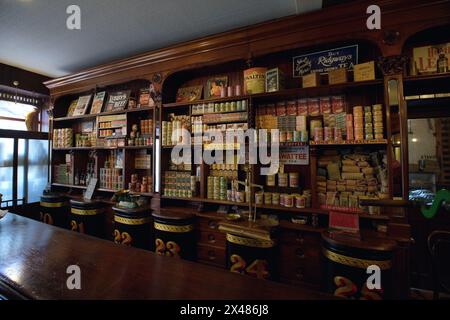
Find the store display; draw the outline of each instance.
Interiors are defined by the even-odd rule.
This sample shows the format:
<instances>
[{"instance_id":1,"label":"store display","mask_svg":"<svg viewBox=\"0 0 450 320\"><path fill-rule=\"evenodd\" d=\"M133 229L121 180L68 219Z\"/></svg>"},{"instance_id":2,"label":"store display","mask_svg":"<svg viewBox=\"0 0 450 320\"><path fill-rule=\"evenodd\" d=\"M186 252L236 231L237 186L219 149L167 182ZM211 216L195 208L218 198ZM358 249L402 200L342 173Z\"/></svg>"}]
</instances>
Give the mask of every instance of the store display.
<instances>
[{"instance_id":1,"label":"store display","mask_svg":"<svg viewBox=\"0 0 450 320\"><path fill-rule=\"evenodd\" d=\"M207 82L205 92L205 99L209 99L223 97L225 96L226 88L228 85L228 78L227 76L223 76L221 77L216 77L208 79Z\"/></svg>"},{"instance_id":2,"label":"store display","mask_svg":"<svg viewBox=\"0 0 450 320\"><path fill-rule=\"evenodd\" d=\"M278 68L274 68L266 71L265 79L266 83L265 92L275 92L284 89L285 85L285 76L282 70Z\"/></svg>"},{"instance_id":3,"label":"store display","mask_svg":"<svg viewBox=\"0 0 450 320\"><path fill-rule=\"evenodd\" d=\"M123 172L123 150L114 150L109 152L107 159L104 163L103 168L100 168L100 188L111 190L118 190L123 189L124 185Z\"/></svg>"},{"instance_id":4,"label":"store display","mask_svg":"<svg viewBox=\"0 0 450 320\"><path fill-rule=\"evenodd\" d=\"M96 93L96 95L94 97L91 109L90 114L97 114L102 112L102 110L104 102L106 96L106 92L104 91L102 92Z\"/></svg>"},{"instance_id":5,"label":"store display","mask_svg":"<svg viewBox=\"0 0 450 320\"><path fill-rule=\"evenodd\" d=\"M68 148L73 147L73 132L72 128L66 128L62 129L54 129L53 132L53 148Z\"/></svg>"},{"instance_id":6,"label":"store display","mask_svg":"<svg viewBox=\"0 0 450 320\"><path fill-rule=\"evenodd\" d=\"M201 99L202 92L203 88L203 86L191 86L187 87L182 87L178 89L176 98L176 102L190 102Z\"/></svg>"},{"instance_id":7,"label":"store display","mask_svg":"<svg viewBox=\"0 0 450 320\"><path fill-rule=\"evenodd\" d=\"M151 193L152 191L152 177L150 176L144 176L140 179L138 174L132 174L130 180L131 181L128 185L128 188L130 192L141 193Z\"/></svg>"},{"instance_id":8,"label":"store display","mask_svg":"<svg viewBox=\"0 0 450 320\"><path fill-rule=\"evenodd\" d=\"M90 103L92 96L93 95L85 95L87 96L82 96L78 98L77 104L73 112L72 116L80 116L86 114L87 109Z\"/></svg>"},{"instance_id":9,"label":"store display","mask_svg":"<svg viewBox=\"0 0 450 320\"><path fill-rule=\"evenodd\" d=\"M359 206L359 199L382 199L386 198L388 192L387 187L387 179L385 172L386 154L381 152L344 154L342 155L336 152L331 152L321 155L318 159L318 171L319 175L316 178L319 204L324 207L333 208L349 208L352 210L362 210Z\"/></svg>"},{"instance_id":10,"label":"store display","mask_svg":"<svg viewBox=\"0 0 450 320\"><path fill-rule=\"evenodd\" d=\"M123 110L127 107L130 96L131 90L126 90L128 91L120 91L109 94L108 101L105 108L105 112Z\"/></svg>"},{"instance_id":11,"label":"store display","mask_svg":"<svg viewBox=\"0 0 450 320\"><path fill-rule=\"evenodd\" d=\"M265 92L266 83L265 79L267 70L267 68L259 67L247 69L243 71L244 83L244 94L256 94Z\"/></svg>"},{"instance_id":12,"label":"store display","mask_svg":"<svg viewBox=\"0 0 450 320\"><path fill-rule=\"evenodd\" d=\"M190 172L166 171L165 170L163 179L164 183L163 195L170 197L190 198L197 195L197 177L190 174Z\"/></svg>"},{"instance_id":13,"label":"store display","mask_svg":"<svg viewBox=\"0 0 450 320\"><path fill-rule=\"evenodd\" d=\"M354 65L354 82L363 81L375 80L375 63L374 61L370 61L368 62Z\"/></svg>"}]
</instances>

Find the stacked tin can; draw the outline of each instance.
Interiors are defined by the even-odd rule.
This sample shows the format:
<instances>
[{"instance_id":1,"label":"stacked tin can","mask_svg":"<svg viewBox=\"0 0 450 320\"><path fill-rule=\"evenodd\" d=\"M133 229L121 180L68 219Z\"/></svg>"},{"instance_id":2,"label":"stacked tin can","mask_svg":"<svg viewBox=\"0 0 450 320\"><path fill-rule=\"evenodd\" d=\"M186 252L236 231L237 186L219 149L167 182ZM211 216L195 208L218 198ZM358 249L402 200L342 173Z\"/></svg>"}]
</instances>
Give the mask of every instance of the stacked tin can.
<instances>
[{"instance_id":1,"label":"stacked tin can","mask_svg":"<svg viewBox=\"0 0 450 320\"><path fill-rule=\"evenodd\" d=\"M110 168L100 168L100 188L115 190L118 190L123 188L123 180L122 169Z\"/></svg>"},{"instance_id":2,"label":"stacked tin can","mask_svg":"<svg viewBox=\"0 0 450 320\"><path fill-rule=\"evenodd\" d=\"M53 147L56 148L63 148L72 147L73 145L73 130L70 128L66 128L62 129L54 129L53 134Z\"/></svg>"},{"instance_id":3,"label":"stacked tin can","mask_svg":"<svg viewBox=\"0 0 450 320\"><path fill-rule=\"evenodd\" d=\"M384 129L383 120L382 105L380 104L374 104L372 108L373 114L373 118L374 138L377 139L383 139L384 137Z\"/></svg>"},{"instance_id":4,"label":"stacked tin can","mask_svg":"<svg viewBox=\"0 0 450 320\"><path fill-rule=\"evenodd\" d=\"M355 140L364 140L364 124L363 111L363 107L361 106L355 106L353 109L353 114L354 132L354 136Z\"/></svg>"},{"instance_id":5,"label":"stacked tin can","mask_svg":"<svg viewBox=\"0 0 450 320\"><path fill-rule=\"evenodd\" d=\"M347 141L351 141L354 140L353 120L353 115L351 114L346 114L346 139Z\"/></svg>"},{"instance_id":6,"label":"stacked tin can","mask_svg":"<svg viewBox=\"0 0 450 320\"><path fill-rule=\"evenodd\" d=\"M372 106L365 106L364 109L364 118L365 128L364 126L365 138L367 140L374 140L373 127Z\"/></svg>"}]
</instances>

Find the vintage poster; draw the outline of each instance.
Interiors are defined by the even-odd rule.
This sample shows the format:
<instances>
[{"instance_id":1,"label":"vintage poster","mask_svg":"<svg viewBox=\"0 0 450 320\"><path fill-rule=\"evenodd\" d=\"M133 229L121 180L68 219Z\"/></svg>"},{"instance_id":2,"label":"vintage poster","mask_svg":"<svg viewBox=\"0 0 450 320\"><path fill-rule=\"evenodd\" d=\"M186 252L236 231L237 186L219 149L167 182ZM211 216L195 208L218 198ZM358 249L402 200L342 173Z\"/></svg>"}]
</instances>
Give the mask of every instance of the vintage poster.
<instances>
[{"instance_id":1,"label":"vintage poster","mask_svg":"<svg viewBox=\"0 0 450 320\"><path fill-rule=\"evenodd\" d=\"M293 77L298 78L311 73L316 72L320 74L324 74L332 70L343 68L349 70L353 70L353 65L358 64L358 45L349 46L328 50L293 57Z\"/></svg>"}]
</instances>

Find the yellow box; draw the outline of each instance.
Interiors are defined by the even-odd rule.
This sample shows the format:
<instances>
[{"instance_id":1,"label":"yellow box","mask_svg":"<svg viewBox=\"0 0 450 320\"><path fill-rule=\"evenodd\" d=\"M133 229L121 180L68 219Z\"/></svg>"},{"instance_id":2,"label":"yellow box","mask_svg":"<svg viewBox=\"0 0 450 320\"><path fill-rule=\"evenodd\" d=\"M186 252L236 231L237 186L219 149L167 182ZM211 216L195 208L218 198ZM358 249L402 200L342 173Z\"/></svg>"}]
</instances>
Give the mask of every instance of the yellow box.
<instances>
[{"instance_id":1,"label":"yellow box","mask_svg":"<svg viewBox=\"0 0 450 320\"><path fill-rule=\"evenodd\" d=\"M375 80L375 65L374 61L354 65L354 82L363 81Z\"/></svg>"}]
</instances>

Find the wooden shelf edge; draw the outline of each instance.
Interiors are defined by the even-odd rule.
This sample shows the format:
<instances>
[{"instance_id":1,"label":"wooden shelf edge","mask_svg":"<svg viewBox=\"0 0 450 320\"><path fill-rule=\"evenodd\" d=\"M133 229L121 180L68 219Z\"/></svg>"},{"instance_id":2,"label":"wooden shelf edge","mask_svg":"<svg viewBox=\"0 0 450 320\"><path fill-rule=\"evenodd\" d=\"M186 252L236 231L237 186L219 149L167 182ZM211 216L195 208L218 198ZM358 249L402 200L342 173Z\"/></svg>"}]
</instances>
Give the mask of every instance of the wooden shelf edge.
<instances>
[{"instance_id":1,"label":"wooden shelf edge","mask_svg":"<svg viewBox=\"0 0 450 320\"><path fill-rule=\"evenodd\" d=\"M98 116L104 116L120 114L125 113L142 112L149 111L153 111L154 107L147 107L143 108L129 109L113 111L108 112L104 112L96 114L88 114L79 116L67 117L62 117L54 118L51 120L57 122L62 121L66 121L79 120L84 119L95 118Z\"/></svg>"}]
</instances>

